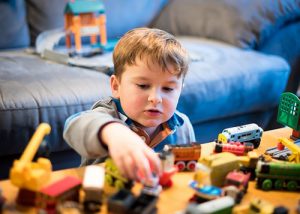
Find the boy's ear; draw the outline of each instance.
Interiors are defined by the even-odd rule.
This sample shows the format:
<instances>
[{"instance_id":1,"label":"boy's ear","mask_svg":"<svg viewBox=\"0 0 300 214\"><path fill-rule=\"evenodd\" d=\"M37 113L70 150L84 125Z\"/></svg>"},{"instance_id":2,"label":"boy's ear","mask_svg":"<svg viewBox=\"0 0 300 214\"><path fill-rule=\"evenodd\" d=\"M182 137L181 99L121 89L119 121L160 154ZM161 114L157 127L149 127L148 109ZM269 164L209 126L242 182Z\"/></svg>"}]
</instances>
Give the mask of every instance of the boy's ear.
<instances>
[{"instance_id":1,"label":"boy's ear","mask_svg":"<svg viewBox=\"0 0 300 214\"><path fill-rule=\"evenodd\" d=\"M113 74L110 78L110 82L112 94L114 98L119 98L119 79L114 75Z\"/></svg>"}]
</instances>

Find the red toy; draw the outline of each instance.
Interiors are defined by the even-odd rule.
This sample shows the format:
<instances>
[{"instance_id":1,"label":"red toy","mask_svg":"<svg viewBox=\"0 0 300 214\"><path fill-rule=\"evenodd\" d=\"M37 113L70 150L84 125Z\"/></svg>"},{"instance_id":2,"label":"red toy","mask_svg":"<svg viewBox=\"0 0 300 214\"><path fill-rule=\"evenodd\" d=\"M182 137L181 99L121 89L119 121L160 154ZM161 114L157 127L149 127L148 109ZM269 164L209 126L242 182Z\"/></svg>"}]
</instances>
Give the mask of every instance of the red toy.
<instances>
[{"instance_id":1,"label":"red toy","mask_svg":"<svg viewBox=\"0 0 300 214\"><path fill-rule=\"evenodd\" d=\"M246 142L242 144L243 143L237 142L231 142L226 144L220 143L216 143L214 152L216 153L225 152L229 152L234 154L240 156L246 155L248 152L253 150L254 149L254 145L251 143L246 143Z\"/></svg>"},{"instance_id":2,"label":"red toy","mask_svg":"<svg viewBox=\"0 0 300 214\"><path fill-rule=\"evenodd\" d=\"M174 155L169 146L165 146L164 150L159 154L162 164L163 173L160 178L159 183L162 187L168 187L172 186L172 182L171 177L178 171L177 167L174 166L175 159Z\"/></svg>"},{"instance_id":3,"label":"red toy","mask_svg":"<svg viewBox=\"0 0 300 214\"><path fill-rule=\"evenodd\" d=\"M41 193L38 198L38 206L50 212L55 209L56 205L60 202L67 201L65 200L75 201L79 202L79 191L81 187L81 180L74 177L68 176L50 185L43 188L40 192Z\"/></svg>"}]
</instances>

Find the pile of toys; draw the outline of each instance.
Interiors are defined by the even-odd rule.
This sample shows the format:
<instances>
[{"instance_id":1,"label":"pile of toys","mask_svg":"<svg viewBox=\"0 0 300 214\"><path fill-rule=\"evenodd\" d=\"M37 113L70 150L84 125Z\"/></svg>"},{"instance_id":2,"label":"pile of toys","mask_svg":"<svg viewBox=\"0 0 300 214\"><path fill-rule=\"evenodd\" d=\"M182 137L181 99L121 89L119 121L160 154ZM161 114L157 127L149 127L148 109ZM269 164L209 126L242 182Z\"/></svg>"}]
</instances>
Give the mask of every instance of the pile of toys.
<instances>
[{"instance_id":1,"label":"pile of toys","mask_svg":"<svg viewBox=\"0 0 300 214\"><path fill-rule=\"evenodd\" d=\"M104 164L86 166L83 180L69 176L48 185L52 169L50 161L46 158L39 158L36 162L32 161L45 135L49 134L51 127L47 124L41 124L33 136L20 159L15 161L10 173L10 181L19 188L16 204L35 207L40 211L48 213L61 213L73 210L80 212L99 212L104 203L109 213L156 213L157 209L156 205L162 188L172 188L172 176L176 173L184 170L193 172L193 179L189 185L194 191L194 195L188 201L186 209L181 212L190 214L197 213L288 213L287 209L281 206L275 207L267 202L260 199L253 199L248 206L237 206L242 200L248 189L248 183L251 179L256 181L256 187L263 190L271 190L300 191L300 151L299 146L289 139L283 138L278 139L280 146L289 148L289 154L284 160L278 161L257 154L253 149L259 147L263 131L257 124L250 124L224 129L218 136L213 154L201 158L201 145L196 142L184 145L166 145L159 155L162 163L163 172L160 177L154 174L151 180L143 180L139 181L142 187L138 195L131 192L135 182L123 177L111 158L107 158ZM295 126L293 126L293 138L299 138L300 122L300 101L290 94L283 93L282 98L285 103L283 108L280 101L278 117L280 122L287 120L286 124L297 115ZM0 192L1 206L5 203L5 199ZM270 156L270 148L265 152ZM287 99L290 105L285 104ZM107 191L108 186L112 191Z\"/></svg>"}]
</instances>

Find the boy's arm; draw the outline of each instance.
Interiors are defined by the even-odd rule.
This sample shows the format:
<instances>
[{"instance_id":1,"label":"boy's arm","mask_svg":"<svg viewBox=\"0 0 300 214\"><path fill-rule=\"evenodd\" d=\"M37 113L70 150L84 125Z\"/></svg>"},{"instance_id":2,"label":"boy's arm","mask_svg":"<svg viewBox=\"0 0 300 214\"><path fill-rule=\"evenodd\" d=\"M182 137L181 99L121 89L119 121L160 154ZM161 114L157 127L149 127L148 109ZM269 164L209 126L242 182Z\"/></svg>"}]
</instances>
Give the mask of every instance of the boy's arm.
<instances>
[{"instance_id":1,"label":"boy's arm","mask_svg":"<svg viewBox=\"0 0 300 214\"><path fill-rule=\"evenodd\" d=\"M122 123L122 121L105 112L101 111L101 108L96 108L96 109L78 113L69 117L65 123L64 131L63 136L67 143L77 152L84 157L93 159L97 158L101 158L107 156L108 154L107 148L100 143L99 134L99 130L103 128L107 124L114 122Z\"/></svg>"},{"instance_id":2,"label":"boy's arm","mask_svg":"<svg viewBox=\"0 0 300 214\"><path fill-rule=\"evenodd\" d=\"M99 138L102 142L108 146L110 155L114 161L121 173L127 177L135 180L146 179L152 179L152 172L153 172L159 175L161 174L161 164L158 155L149 147L146 144L142 139L142 138L135 133L126 126L120 123L113 123L108 124L103 127L99 133Z\"/></svg>"}]
</instances>

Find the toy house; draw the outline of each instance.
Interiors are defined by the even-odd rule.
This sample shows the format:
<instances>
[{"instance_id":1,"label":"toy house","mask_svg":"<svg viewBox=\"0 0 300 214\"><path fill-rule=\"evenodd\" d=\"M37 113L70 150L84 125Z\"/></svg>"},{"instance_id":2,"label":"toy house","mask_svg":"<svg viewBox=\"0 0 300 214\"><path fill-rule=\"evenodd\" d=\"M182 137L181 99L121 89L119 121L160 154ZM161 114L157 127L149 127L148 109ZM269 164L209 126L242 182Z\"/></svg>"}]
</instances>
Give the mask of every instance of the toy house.
<instances>
[{"instance_id":1,"label":"toy house","mask_svg":"<svg viewBox=\"0 0 300 214\"><path fill-rule=\"evenodd\" d=\"M278 109L277 120L280 123L289 127L293 129L292 133L291 138L295 140L300 138L300 101L298 97L294 94L289 92L284 92L281 96Z\"/></svg>"},{"instance_id":2,"label":"toy house","mask_svg":"<svg viewBox=\"0 0 300 214\"><path fill-rule=\"evenodd\" d=\"M57 204L57 203L65 201L74 201L78 202L79 200L79 192L82 183L80 179L74 177L68 176L64 178L41 189L37 203L39 207L41 207L45 209L54 209L54 208Z\"/></svg>"},{"instance_id":3,"label":"toy house","mask_svg":"<svg viewBox=\"0 0 300 214\"><path fill-rule=\"evenodd\" d=\"M65 15L66 44L67 48L71 48L71 36L74 36L76 52L80 52L82 47L81 42L82 37L89 36L91 44L93 45L97 43L97 37L100 36L100 42L101 46L105 46L107 42L106 29L106 18L104 6L103 2L100 0L78 0L74 1L71 1L67 3L64 11Z\"/></svg>"}]
</instances>

